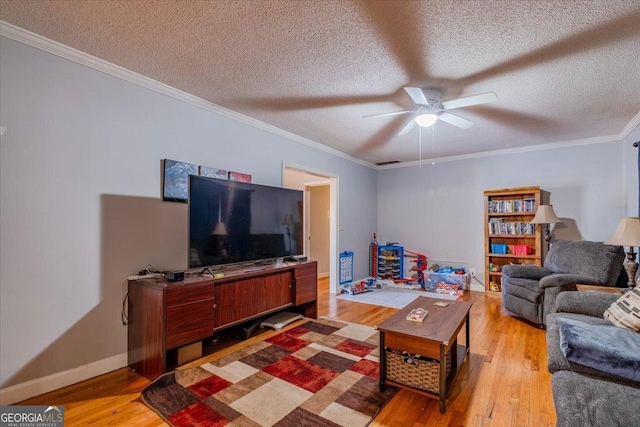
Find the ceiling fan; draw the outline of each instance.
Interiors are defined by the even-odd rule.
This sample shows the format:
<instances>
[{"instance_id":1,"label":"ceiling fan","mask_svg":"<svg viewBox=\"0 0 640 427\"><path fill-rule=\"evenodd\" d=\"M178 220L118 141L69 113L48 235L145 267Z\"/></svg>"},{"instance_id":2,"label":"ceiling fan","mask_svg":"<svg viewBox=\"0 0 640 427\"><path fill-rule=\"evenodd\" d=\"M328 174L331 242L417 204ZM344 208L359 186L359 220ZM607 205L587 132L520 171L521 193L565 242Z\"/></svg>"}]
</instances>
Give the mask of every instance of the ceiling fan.
<instances>
[{"instance_id":1,"label":"ceiling fan","mask_svg":"<svg viewBox=\"0 0 640 427\"><path fill-rule=\"evenodd\" d=\"M423 127L431 126L437 120L441 120L455 126L463 129L467 129L474 124L473 122L448 112L453 109L493 102L497 100L497 95L492 92L441 102L441 91L434 89L423 89L412 87L404 87L404 89L409 95L416 105L416 109L397 112L376 114L363 116L364 117L379 117L406 114L412 114L411 118L399 133L398 135L403 135L407 133L417 124Z\"/></svg>"}]
</instances>

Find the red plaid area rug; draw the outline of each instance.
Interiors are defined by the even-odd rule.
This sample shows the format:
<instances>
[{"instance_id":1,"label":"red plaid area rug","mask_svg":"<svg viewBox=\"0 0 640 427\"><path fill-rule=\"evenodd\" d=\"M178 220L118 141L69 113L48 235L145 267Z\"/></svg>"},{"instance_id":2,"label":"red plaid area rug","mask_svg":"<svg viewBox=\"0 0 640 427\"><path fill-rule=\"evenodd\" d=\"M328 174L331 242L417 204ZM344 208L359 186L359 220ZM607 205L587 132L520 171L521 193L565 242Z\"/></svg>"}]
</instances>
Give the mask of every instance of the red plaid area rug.
<instances>
[{"instance_id":1,"label":"red plaid area rug","mask_svg":"<svg viewBox=\"0 0 640 427\"><path fill-rule=\"evenodd\" d=\"M310 321L224 357L197 367L168 373L158 378L142 392L142 400L172 426L296 426L366 426L398 390L389 385L384 393L379 393L379 334L373 327L325 319Z\"/></svg>"}]
</instances>

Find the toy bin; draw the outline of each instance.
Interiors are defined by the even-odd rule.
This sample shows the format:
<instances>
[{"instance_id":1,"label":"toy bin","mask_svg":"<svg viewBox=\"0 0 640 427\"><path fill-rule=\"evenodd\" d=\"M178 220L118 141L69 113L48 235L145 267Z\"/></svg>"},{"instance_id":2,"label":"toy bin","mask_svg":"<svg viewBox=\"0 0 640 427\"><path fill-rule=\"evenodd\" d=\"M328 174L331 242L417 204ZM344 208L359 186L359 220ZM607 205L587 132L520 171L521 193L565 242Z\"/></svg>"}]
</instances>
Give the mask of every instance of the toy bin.
<instances>
[{"instance_id":1,"label":"toy bin","mask_svg":"<svg viewBox=\"0 0 640 427\"><path fill-rule=\"evenodd\" d=\"M532 253L532 247L529 245L513 245L513 253L517 255L531 255Z\"/></svg>"},{"instance_id":2,"label":"toy bin","mask_svg":"<svg viewBox=\"0 0 640 427\"><path fill-rule=\"evenodd\" d=\"M492 244L490 245L491 249L491 253L496 254L507 254L507 245L505 244Z\"/></svg>"},{"instance_id":3,"label":"toy bin","mask_svg":"<svg viewBox=\"0 0 640 427\"><path fill-rule=\"evenodd\" d=\"M426 290L433 292L438 292L438 289L462 290L467 289L470 282L470 278L469 274L449 274L429 272L427 281L425 284Z\"/></svg>"}]
</instances>

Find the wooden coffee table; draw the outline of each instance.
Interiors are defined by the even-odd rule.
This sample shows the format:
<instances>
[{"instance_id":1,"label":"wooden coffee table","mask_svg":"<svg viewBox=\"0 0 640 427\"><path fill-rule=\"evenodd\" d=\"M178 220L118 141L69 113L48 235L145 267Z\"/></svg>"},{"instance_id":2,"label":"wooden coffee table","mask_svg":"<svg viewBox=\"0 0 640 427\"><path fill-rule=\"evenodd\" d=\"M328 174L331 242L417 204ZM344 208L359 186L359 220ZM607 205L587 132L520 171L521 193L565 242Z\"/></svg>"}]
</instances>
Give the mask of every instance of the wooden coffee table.
<instances>
[{"instance_id":1,"label":"wooden coffee table","mask_svg":"<svg viewBox=\"0 0 640 427\"><path fill-rule=\"evenodd\" d=\"M446 300L421 296L382 323L377 327L380 333L380 390L384 391L387 383L404 388L439 399L440 403L440 412L445 414L447 393L458 371L458 367L470 353L469 313L472 303L468 302ZM385 349L387 347L431 358L439 362L439 383L438 392L433 392L391 380L387 376L387 355ZM424 322L415 322L406 320L406 316L414 308L423 308L429 312ZM466 346L458 346L457 339L458 333L466 322ZM447 377L446 371L446 355L450 350L451 370ZM433 306L437 301L449 303L446 307ZM458 347L461 347L461 357L458 361Z\"/></svg>"}]
</instances>

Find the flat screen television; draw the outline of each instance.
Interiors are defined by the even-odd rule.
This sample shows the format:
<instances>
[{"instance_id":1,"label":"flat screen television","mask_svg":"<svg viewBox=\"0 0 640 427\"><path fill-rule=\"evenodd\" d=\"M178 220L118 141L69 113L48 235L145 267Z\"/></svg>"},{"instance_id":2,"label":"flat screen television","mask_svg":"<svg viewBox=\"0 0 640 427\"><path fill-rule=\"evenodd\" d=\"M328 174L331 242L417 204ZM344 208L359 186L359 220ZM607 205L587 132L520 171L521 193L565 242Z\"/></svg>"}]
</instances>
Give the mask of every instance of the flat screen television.
<instances>
[{"instance_id":1,"label":"flat screen television","mask_svg":"<svg viewBox=\"0 0 640 427\"><path fill-rule=\"evenodd\" d=\"M301 240L303 191L190 175L188 200L189 268L208 267L237 263L246 263L254 261L264 261L298 255L302 255Z\"/></svg>"}]
</instances>

